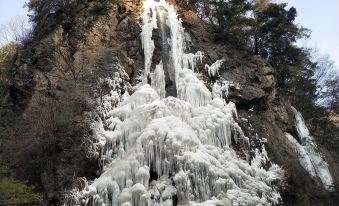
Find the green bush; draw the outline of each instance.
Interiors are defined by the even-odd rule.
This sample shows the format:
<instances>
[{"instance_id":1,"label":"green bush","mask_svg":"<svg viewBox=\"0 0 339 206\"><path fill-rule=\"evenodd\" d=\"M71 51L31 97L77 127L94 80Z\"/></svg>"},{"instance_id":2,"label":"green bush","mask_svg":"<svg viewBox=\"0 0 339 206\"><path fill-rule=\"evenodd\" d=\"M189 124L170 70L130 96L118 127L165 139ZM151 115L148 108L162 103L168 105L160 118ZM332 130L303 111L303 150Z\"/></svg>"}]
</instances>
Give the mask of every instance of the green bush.
<instances>
[{"instance_id":1,"label":"green bush","mask_svg":"<svg viewBox=\"0 0 339 206\"><path fill-rule=\"evenodd\" d=\"M11 178L6 177L0 180L0 202L12 202L10 203L19 202L31 202L40 201L42 198L40 194L34 192L34 188L26 185L26 184L17 180L15 180Z\"/></svg>"},{"instance_id":2,"label":"green bush","mask_svg":"<svg viewBox=\"0 0 339 206\"><path fill-rule=\"evenodd\" d=\"M9 60L14 56L15 52L16 52L17 46L15 43L12 42L0 48L0 63L3 63Z\"/></svg>"}]
</instances>

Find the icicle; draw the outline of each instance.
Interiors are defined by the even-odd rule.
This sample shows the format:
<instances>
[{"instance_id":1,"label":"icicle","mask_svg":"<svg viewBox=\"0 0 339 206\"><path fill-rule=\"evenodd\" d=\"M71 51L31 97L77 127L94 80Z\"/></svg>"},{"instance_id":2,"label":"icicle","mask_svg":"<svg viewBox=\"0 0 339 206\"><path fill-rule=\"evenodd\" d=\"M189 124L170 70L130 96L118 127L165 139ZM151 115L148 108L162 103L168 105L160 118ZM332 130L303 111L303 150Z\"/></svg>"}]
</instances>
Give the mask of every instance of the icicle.
<instances>
[{"instance_id":1,"label":"icicle","mask_svg":"<svg viewBox=\"0 0 339 206\"><path fill-rule=\"evenodd\" d=\"M144 11L141 16L142 22L143 23L142 28L141 37L142 43L142 47L144 51L145 72L146 77L150 74L151 70L152 59L155 47L154 41L152 39L153 29L157 29L157 18L155 9L157 5L155 4L154 0L145 0L144 3Z\"/></svg>"},{"instance_id":2,"label":"icicle","mask_svg":"<svg viewBox=\"0 0 339 206\"><path fill-rule=\"evenodd\" d=\"M199 51L195 54L190 53L188 54L183 54L182 67L182 68L187 69L192 69L190 70L194 71L198 60L199 60L202 65L202 60L204 55L203 52Z\"/></svg>"},{"instance_id":3,"label":"icicle","mask_svg":"<svg viewBox=\"0 0 339 206\"><path fill-rule=\"evenodd\" d=\"M119 206L120 205L124 205L131 204L132 200L132 195L130 189L126 188L122 191L122 192L118 199Z\"/></svg>"},{"instance_id":4,"label":"icicle","mask_svg":"<svg viewBox=\"0 0 339 206\"><path fill-rule=\"evenodd\" d=\"M190 185L189 179L185 172L181 170L173 177L176 186L178 198L180 203L181 202L183 204L188 203L190 199L190 191L191 193L190 189L189 191Z\"/></svg>"},{"instance_id":5,"label":"icicle","mask_svg":"<svg viewBox=\"0 0 339 206\"><path fill-rule=\"evenodd\" d=\"M217 81L213 84L212 91L212 95L213 99L219 98L226 99L228 98L229 94L229 89L232 87L236 88L238 90L240 89L240 85L231 81L227 81L220 77L220 79L216 80Z\"/></svg>"},{"instance_id":6,"label":"icicle","mask_svg":"<svg viewBox=\"0 0 339 206\"><path fill-rule=\"evenodd\" d=\"M143 198L146 197L143 195L147 193L147 192L146 188L143 185L139 183L138 183L134 185L131 189L133 205L139 205L137 206L141 205L140 206L146 205L147 201Z\"/></svg>"},{"instance_id":7,"label":"icicle","mask_svg":"<svg viewBox=\"0 0 339 206\"><path fill-rule=\"evenodd\" d=\"M165 76L163 68L163 63L161 62L157 65L155 70L151 77L151 84L154 90L156 90L160 98L165 98L166 94L165 85L166 84L165 80Z\"/></svg>"},{"instance_id":8,"label":"icicle","mask_svg":"<svg viewBox=\"0 0 339 206\"><path fill-rule=\"evenodd\" d=\"M206 64L205 67L206 71L207 71L209 76L211 77L215 77L218 73L219 75L219 70L222 65L224 61L222 60L217 60L216 62L211 65L211 66Z\"/></svg>"}]
</instances>

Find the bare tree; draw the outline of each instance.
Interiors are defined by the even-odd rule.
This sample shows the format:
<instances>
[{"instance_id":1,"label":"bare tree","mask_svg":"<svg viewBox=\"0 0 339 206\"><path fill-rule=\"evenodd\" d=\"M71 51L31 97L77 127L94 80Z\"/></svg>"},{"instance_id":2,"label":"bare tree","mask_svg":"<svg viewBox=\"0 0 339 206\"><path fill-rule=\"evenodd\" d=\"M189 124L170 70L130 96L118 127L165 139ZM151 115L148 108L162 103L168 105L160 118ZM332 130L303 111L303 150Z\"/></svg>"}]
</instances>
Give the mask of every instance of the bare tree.
<instances>
[{"instance_id":1,"label":"bare tree","mask_svg":"<svg viewBox=\"0 0 339 206\"><path fill-rule=\"evenodd\" d=\"M317 83L320 84L324 83L334 71L335 69L335 64L333 60L332 61L330 57L327 53L326 55L318 57L317 60L317 68L315 72L314 77Z\"/></svg>"},{"instance_id":2,"label":"bare tree","mask_svg":"<svg viewBox=\"0 0 339 206\"><path fill-rule=\"evenodd\" d=\"M327 80L324 82L324 86L325 88L321 91L320 95L320 99L322 102L324 104L329 107L330 110L336 112L338 112L339 100L339 75L337 75L332 78Z\"/></svg>"},{"instance_id":3,"label":"bare tree","mask_svg":"<svg viewBox=\"0 0 339 206\"><path fill-rule=\"evenodd\" d=\"M86 56L82 53L75 56L70 54L69 49L68 47L56 47L55 51L54 49L55 54L51 61L55 68L65 77L66 77L69 73L72 78L75 83L76 83L79 78L80 74L83 72L84 68L87 63L86 60Z\"/></svg>"},{"instance_id":4,"label":"bare tree","mask_svg":"<svg viewBox=\"0 0 339 206\"><path fill-rule=\"evenodd\" d=\"M10 42L15 42L21 44L29 35L31 28L30 24L27 17L18 15L17 16L6 23L0 25L0 47L2 47Z\"/></svg>"},{"instance_id":5,"label":"bare tree","mask_svg":"<svg viewBox=\"0 0 339 206\"><path fill-rule=\"evenodd\" d=\"M317 94L319 98L317 102L319 104L329 107L329 109L334 110L336 105L338 105L339 101L339 72L335 65L335 63L330 57L327 53L326 55L321 56L316 58L317 63L317 67L314 74L314 78L317 84Z\"/></svg>"}]
</instances>

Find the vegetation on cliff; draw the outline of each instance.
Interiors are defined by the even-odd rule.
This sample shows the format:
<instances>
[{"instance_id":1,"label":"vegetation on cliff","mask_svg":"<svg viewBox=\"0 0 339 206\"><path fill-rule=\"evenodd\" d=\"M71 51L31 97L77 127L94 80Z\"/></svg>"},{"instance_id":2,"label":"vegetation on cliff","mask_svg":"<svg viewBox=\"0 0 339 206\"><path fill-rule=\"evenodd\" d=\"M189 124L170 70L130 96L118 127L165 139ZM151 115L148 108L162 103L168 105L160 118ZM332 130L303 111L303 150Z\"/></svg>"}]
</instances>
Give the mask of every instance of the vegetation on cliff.
<instances>
[{"instance_id":1,"label":"vegetation on cliff","mask_svg":"<svg viewBox=\"0 0 339 206\"><path fill-rule=\"evenodd\" d=\"M42 198L41 194L35 192L33 187L27 185L27 183L16 180L11 177L9 177L10 175L7 169L6 169L2 167L0 169L0 204L7 203L20 203L29 202L34 203L34 202L38 203L40 202Z\"/></svg>"}]
</instances>

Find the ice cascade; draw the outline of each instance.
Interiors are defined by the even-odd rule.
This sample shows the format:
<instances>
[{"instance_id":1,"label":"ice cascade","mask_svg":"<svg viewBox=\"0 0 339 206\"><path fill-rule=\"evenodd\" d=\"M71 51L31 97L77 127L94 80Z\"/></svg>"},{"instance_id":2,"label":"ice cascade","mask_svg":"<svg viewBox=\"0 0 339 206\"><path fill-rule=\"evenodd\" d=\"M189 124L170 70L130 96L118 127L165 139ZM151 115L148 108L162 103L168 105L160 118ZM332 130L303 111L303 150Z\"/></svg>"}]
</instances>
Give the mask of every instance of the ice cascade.
<instances>
[{"instance_id":1,"label":"ice cascade","mask_svg":"<svg viewBox=\"0 0 339 206\"><path fill-rule=\"evenodd\" d=\"M214 85L212 92L205 86L204 82L199 79L194 71L197 64L203 60L203 54L199 52L192 54L185 54L185 33L173 7L163 0L145 0L142 18L142 40L145 61L144 80L129 97L126 93L123 98L119 98L115 95L105 95L105 102L100 110L100 117L93 124L94 138L92 152L101 159L102 171L100 177L90 182L83 180L82 189L75 189L69 194L67 205L124 206L138 206L209 205L213 206L220 205L273 205L278 204L281 198L274 183L281 181L283 170L275 164L267 164L269 160L264 147L255 150L253 159L244 160L231 146L236 145L243 148L249 157L249 140L244 134L237 122L237 111L234 103L225 101L223 97L227 95L228 84ZM169 61L152 62L153 54L157 46L152 39L153 31L167 25L171 35L167 40L169 47ZM174 82L176 95L168 95L168 80Z\"/></svg>"},{"instance_id":2,"label":"ice cascade","mask_svg":"<svg viewBox=\"0 0 339 206\"><path fill-rule=\"evenodd\" d=\"M300 112L298 112L293 106L291 108L295 116L295 127L297 128L298 136L301 142L300 144L290 133L285 133L286 136L291 143L299 158L299 161L302 167L314 178L318 177L321 181L326 189L330 191L334 190L334 182L332 177L329 171L327 162L326 162L323 154L319 150L315 142L308 129Z\"/></svg>"}]
</instances>

